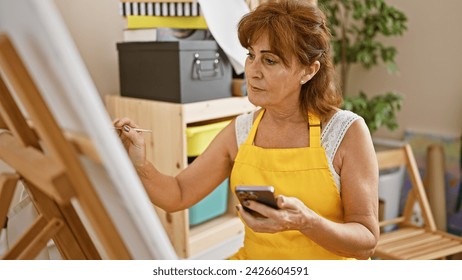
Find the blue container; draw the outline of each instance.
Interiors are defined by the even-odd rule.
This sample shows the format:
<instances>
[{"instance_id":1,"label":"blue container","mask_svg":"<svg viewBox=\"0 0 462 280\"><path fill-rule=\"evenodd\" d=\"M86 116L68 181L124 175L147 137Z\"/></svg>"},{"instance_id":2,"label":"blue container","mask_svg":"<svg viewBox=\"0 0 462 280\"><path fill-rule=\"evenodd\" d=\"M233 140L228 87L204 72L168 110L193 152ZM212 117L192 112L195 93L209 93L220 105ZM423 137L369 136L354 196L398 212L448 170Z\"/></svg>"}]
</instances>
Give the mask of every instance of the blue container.
<instances>
[{"instance_id":1,"label":"blue container","mask_svg":"<svg viewBox=\"0 0 462 280\"><path fill-rule=\"evenodd\" d=\"M227 208L228 186L229 179L225 179L215 190L203 199L189 209L189 225L197 225L204 222L216 217L225 213Z\"/></svg>"}]
</instances>

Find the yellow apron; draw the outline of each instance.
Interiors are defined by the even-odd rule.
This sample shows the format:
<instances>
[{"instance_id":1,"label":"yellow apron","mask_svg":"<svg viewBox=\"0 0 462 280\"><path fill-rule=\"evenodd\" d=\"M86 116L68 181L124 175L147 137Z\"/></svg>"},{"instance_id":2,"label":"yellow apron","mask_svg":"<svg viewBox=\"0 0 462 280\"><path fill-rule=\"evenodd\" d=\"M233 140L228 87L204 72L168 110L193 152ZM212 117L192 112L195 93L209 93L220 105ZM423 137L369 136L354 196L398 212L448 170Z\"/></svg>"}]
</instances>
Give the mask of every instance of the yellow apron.
<instances>
[{"instance_id":1,"label":"yellow apron","mask_svg":"<svg viewBox=\"0 0 462 280\"><path fill-rule=\"evenodd\" d=\"M336 222L343 222L343 211L341 198L329 168L324 149L320 143L320 122L318 117L309 115L310 135L310 147L282 149L269 149L258 147L253 145L257 129L264 113L263 109L255 121L245 143L240 146L231 175L230 186L234 194L237 185L270 185L274 187L276 196L281 194L287 196L296 197L311 209L323 217ZM265 233L256 233L246 226L245 231L244 246L234 255L229 259L341 259L345 259L323 248L298 231L286 231L273 234Z\"/></svg>"}]
</instances>

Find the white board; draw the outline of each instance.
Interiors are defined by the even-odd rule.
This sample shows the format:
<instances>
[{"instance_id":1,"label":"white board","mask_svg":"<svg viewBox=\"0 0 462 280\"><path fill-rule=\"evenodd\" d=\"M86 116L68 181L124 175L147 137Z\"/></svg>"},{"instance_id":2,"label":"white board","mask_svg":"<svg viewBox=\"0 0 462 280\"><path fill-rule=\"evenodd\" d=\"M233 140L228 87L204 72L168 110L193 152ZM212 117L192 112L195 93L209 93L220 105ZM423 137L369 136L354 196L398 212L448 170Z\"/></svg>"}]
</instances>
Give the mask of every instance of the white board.
<instances>
[{"instance_id":1,"label":"white board","mask_svg":"<svg viewBox=\"0 0 462 280\"><path fill-rule=\"evenodd\" d=\"M87 136L93 143L100 155L102 165L83 159L83 163L95 188L133 258L138 259L178 259L169 240L123 147L113 129L110 118L74 43L53 1L49 0L0 0L0 32L6 32L12 41L59 125L63 130L80 133Z\"/></svg>"}]
</instances>

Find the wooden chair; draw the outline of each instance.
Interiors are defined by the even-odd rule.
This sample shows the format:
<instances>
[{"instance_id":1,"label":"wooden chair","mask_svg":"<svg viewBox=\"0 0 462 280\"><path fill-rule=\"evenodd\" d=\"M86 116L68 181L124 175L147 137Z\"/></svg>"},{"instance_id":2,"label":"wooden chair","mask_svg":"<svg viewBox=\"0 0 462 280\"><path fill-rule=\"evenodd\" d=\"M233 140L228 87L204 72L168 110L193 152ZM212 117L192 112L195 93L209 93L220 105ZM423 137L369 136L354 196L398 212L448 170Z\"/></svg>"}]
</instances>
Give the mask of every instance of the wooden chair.
<instances>
[{"instance_id":1,"label":"wooden chair","mask_svg":"<svg viewBox=\"0 0 462 280\"><path fill-rule=\"evenodd\" d=\"M381 151L377 152L379 169L383 169L406 166L412 187L408 194L403 215L397 218L380 222L380 227L396 224L398 229L385 233L381 234L374 256L381 259L394 259L399 260L416 259L420 260L425 259L429 260L434 259L444 259L452 255L462 252L462 238L437 230L435 222L416 163L411 147L407 144L400 148ZM421 210L423 221L423 225L419 226L412 223L412 213L416 201Z\"/></svg>"}]
</instances>

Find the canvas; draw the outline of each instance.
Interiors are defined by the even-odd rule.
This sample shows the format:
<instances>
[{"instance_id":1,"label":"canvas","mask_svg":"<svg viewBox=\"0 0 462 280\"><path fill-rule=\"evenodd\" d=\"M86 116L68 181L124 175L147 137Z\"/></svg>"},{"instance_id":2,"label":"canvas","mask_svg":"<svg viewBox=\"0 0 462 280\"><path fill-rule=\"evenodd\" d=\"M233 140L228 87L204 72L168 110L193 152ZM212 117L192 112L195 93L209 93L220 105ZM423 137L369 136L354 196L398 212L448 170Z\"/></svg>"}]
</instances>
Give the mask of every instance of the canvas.
<instances>
[{"instance_id":1,"label":"canvas","mask_svg":"<svg viewBox=\"0 0 462 280\"><path fill-rule=\"evenodd\" d=\"M133 259L176 259L177 257L165 232L123 147L112 127L111 121L90 76L68 31L53 1L49 0L36 1L32 0L0 0L0 31L8 35L31 75L54 118L62 130L79 134L89 139L94 145L101 163L96 162L82 156L80 160L94 187L128 249ZM91 225L85 222L85 213L79 213L89 232L92 232ZM77 210L79 201L75 201Z\"/></svg>"}]
</instances>

